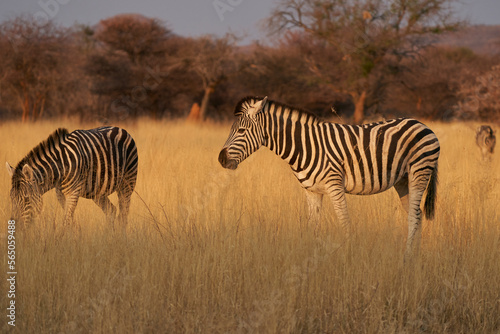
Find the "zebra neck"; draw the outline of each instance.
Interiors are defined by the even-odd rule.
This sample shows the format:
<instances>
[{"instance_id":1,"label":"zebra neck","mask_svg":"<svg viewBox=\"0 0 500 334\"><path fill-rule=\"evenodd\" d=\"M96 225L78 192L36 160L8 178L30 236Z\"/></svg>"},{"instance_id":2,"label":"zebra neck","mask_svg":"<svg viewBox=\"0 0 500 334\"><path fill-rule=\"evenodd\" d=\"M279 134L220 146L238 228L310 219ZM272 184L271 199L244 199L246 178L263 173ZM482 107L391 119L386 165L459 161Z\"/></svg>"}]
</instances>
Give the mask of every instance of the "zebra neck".
<instances>
[{"instance_id":1,"label":"zebra neck","mask_svg":"<svg viewBox=\"0 0 500 334\"><path fill-rule=\"evenodd\" d=\"M43 194L52 189L55 187L54 181L54 177L49 169L43 168L45 167L40 166L33 162L34 163L30 164L33 169L35 178L41 192Z\"/></svg>"},{"instance_id":2,"label":"zebra neck","mask_svg":"<svg viewBox=\"0 0 500 334\"><path fill-rule=\"evenodd\" d=\"M34 176L37 184L42 194L54 188L55 186L55 181L60 173L60 169L57 165L56 161L45 153L46 152L39 150L37 154L32 151L19 165L20 168L26 164L28 164L33 170Z\"/></svg>"},{"instance_id":3,"label":"zebra neck","mask_svg":"<svg viewBox=\"0 0 500 334\"><path fill-rule=\"evenodd\" d=\"M288 163L295 170L300 170L299 162L304 154L303 142L310 142L312 128L317 125L318 119L313 115L279 106L275 108L271 105L270 112L266 115L265 122L265 146Z\"/></svg>"}]
</instances>

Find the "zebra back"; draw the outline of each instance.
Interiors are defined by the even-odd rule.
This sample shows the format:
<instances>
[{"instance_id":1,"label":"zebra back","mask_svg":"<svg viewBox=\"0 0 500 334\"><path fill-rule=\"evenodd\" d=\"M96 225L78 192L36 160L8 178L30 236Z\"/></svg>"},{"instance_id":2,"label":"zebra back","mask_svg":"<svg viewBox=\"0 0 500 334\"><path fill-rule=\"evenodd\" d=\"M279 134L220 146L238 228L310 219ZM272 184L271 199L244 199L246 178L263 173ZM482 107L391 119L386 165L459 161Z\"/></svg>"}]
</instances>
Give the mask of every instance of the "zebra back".
<instances>
[{"instance_id":1,"label":"zebra back","mask_svg":"<svg viewBox=\"0 0 500 334\"><path fill-rule=\"evenodd\" d=\"M410 167L417 171L433 168L439 156L440 148L437 137L426 125L414 119L403 118L361 125L350 125L327 122L306 111L284 104L269 100L260 114L260 122L264 128L265 145L289 163L301 183L307 188L314 186L326 175L326 170L333 169L337 175L343 175L346 192L354 194L371 194L383 191L391 187L409 172ZM257 101L259 97L248 97L239 102L234 113L240 116Z\"/></svg>"}]
</instances>

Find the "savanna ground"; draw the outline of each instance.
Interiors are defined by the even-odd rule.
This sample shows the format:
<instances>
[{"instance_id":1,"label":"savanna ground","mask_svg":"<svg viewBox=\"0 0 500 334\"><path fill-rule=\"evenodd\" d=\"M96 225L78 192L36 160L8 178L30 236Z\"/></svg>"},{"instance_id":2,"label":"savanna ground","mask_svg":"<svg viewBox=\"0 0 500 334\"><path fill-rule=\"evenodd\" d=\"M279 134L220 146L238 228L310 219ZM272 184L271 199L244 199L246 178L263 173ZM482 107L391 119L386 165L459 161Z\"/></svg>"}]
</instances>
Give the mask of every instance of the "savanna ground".
<instances>
[{"instance_id":1,"label":"savanna ground","mask_svg":"<svg viewBox=\"0 0 500 334\"><path fill-rule=\"evenodd\" d=\"M406 216L393 189L379 195L347 198L354 231L350 241L344 241L330 202L325 198L321 226L317 235L308 223L305 195L286 164L263 147L234 171L224 170L216 160L229 130L229 125L196 126L182 123L141 121L135 124L122 124L134 137L138 146L140 167L126 235L115 232L106 223L104 215L92 201L81 199L76 210L74 226L62 228L62 212L53 190L45 195L44 208L40 221L23 232L17 231L17 255L16 328L7 325L7 282L2 278L0 286L1 330L23 333L500 333L500 160L497 155L490 164L481 163L474 141L475 124L428 124L436 133L441 143L437 213L433 221L424 221L420 256L412 267L402 263L407 231ZM71 122L32 124L5 123L0 126L0 160L15 164L32 148L58 127L65 126L70 130L94 127ZM10 179L5 169L0 178L2 270L7 273L6 241L7 223L10 213L9 193Z\"/></svg>"}]
</instances>

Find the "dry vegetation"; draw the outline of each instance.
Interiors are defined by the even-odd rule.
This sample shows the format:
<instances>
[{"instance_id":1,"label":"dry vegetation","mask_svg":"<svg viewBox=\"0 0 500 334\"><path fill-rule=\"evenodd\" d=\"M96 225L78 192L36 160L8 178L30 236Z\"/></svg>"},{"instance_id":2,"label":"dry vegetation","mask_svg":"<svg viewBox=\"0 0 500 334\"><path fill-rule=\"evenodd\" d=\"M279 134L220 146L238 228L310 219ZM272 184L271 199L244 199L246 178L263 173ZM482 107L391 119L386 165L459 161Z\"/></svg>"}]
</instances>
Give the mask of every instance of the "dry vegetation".
<instances>
[{"instance_id":1,"label":"dry vegetation","mask_svg":"<svg viewBox=\"0 0 500 334\"><path fill-rule=\"evenodd\" d=\"M181 123L141 121L136 124L124 125L136 139L140 157L140 170L126 236L112 231L106 224L104 216L93 202L81 199L77 208L74 226L64 230L61 225L63 213L52 191L46 194L43 213L39 222L23 232L18 231L17 250L18 257L17 326L18 333L354 333L491 333L500 331L500 160L498 156L488 165L481 164L474 140L475 124L427 124L437 133L442 145L438 207L435 221L424 221L423 240L420 257L413 268L403 266L403 254L407 229L405 214L392 190L376 196L347 198L355 232L349 242L342 241L330 202L325 202L319 237L307 223L307 209L304 195L285 163L264 148L234 171L223 170L217 162L217 156L229 129L228 125L195 126ZM3 123L0 127L0 160L15 163L36 144L60 125L72 130L82 127L73 122L43 123L33 124ZM8 193L10 186L8 175L5 171L0 179L2 249L6 251L5 236L10 208ZM6 313L6 280L1 280L0 304ZM2 256L1 268L7 268L6 257ZM0 327L4 331L7 327L5 315Z\"/></svg>"}]
</instances>

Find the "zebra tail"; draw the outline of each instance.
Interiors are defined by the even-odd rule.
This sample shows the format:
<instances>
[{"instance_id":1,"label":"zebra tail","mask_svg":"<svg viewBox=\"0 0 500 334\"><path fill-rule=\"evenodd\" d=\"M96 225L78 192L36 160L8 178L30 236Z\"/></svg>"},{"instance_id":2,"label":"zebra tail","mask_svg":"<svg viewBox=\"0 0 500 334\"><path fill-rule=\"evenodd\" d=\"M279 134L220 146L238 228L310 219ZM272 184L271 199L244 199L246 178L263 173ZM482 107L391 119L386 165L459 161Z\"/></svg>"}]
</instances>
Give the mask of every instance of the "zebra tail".
<instances>
[{"instance_id":1,"label":"zebra tail","mask_svg":"<svg viewBox=\"0 0 500 334\"><path fill-rule=\"evenodd\" d=\"M436 165L431 175L428 186L425 200L424 209L425 217L431 220L434 218L435 210L435 206L437 195L438 173L438 166Z\"/></svg>"}]
</instances>

